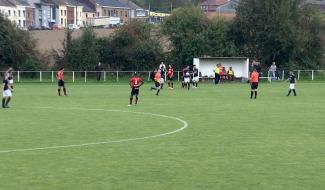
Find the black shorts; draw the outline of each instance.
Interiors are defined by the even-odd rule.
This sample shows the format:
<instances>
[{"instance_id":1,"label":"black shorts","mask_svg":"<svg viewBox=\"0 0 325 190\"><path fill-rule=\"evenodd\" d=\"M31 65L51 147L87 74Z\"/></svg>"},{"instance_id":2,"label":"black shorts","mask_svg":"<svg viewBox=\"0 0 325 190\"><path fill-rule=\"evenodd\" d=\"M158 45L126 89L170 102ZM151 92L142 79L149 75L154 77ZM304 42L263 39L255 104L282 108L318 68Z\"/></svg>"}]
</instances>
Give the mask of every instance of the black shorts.
<instances>
[{"instance_id":1,"label":"black shorts","mask_svg":"<svg viewBox=\"0 0 325 190\"><path fill-rule=\"evenodd\" d=\"M59 80L58 83L59 88L60 87L64 87L64 81L63 80Z\"/></svg>"},{"instance_id":2,"label":"black shorts","mask_svg":"<svg viewBox=\"0 0 325 190\"><path fill-rule=\"evenodd\" d=\"M160 87L160 83L156 81L155 82L155 87Z\"/></svg>"},{"instance_id":3,"label":"black shorts","mask_svg":"<svg viewBox=\"0 0 325 190\"><path fill-rule=\"evenodd\" d=\"M253 90L257 90L258 88L258 82L254 82L252 83L251 84L251 89Z\"/></svg>"},{"instance_id":4,"label":"black shorts","mask_svg":"<svg viewBox=\"0 0 325 190\"><path fill-rule=\"evenodd\" d=\"M169 82L170 81L173 81L173 77L168 77Z\"/></svg>"},{"instance_id":5,"label":"black shorts","mask_svg":"<svg viewBox=\"0 0 325 190\"><path fill-rule=\"evenodd\" d=\"M139 92L139 91L138 87L137 89L133 88L132 87L131 96L138 96Z\"/></svg>"}]
</instances>

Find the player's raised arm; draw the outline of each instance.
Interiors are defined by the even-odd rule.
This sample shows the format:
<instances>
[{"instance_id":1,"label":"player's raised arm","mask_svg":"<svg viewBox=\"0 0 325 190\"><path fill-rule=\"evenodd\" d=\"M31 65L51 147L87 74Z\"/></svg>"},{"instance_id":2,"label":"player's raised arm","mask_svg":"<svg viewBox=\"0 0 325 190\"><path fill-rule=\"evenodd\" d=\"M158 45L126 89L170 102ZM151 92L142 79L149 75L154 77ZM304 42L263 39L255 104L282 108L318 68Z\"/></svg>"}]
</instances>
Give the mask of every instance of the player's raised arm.
<instances>
[{"instance_id":1,"label":"player's raised arm","mask_svg":"<svg viewBox=\"0 0 325 190\"><path fill-rule=\"evenodd\" d=\"M142 78L139 83L140 83L139 86L140 88L144 83L143 79Z\"/></svg>"}]
</instances>

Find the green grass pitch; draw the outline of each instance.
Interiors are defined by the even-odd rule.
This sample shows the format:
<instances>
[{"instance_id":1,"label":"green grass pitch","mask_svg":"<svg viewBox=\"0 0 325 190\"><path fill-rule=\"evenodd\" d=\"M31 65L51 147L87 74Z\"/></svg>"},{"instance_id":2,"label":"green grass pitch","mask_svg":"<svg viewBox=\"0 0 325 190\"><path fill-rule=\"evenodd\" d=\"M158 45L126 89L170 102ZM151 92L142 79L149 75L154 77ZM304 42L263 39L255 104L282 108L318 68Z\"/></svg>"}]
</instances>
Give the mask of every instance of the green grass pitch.
<instances>
[{"instance_id":1,"label":"green grass pitch","mask_svg":"<svg viewBox=\"0 0 325 190\"><path fill-rule=\"evenodd\" d=\"M0 109L0 190L7 190L172 190L323 190L325 185L325 83L297 83L298 97L286 97L288 83L260 84L258 100L249 99L249 84L227 84L216 86L209 84L200 84L199 89L182 90L177 83L175 90L164 89L158 97L150 91L148 83L141 87L139 106L127 107L130 90L128 85L92 84L67 84L69 97L57 97L55 84L16 84L11 109ZM183 123L176 119L157 116L150 113L176 117L188 123L188 128L165 136L127 141L122 140L154 136L174 131L182 127ZM108 143L88 145L101 142L112 142Z\"/></svg>"}]
</instances>

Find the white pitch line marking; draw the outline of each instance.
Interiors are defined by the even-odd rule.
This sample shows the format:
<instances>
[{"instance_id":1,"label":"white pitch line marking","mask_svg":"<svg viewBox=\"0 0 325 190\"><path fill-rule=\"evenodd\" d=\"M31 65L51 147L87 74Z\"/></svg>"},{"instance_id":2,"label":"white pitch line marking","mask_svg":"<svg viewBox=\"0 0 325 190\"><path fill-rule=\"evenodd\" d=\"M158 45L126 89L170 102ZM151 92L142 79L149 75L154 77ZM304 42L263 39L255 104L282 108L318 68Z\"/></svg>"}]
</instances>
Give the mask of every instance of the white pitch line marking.
<instances>
[{"instance_id":1,"label":"white pitch line marking","mask_svg":"<svg viewBox=\"0 0 325 190\"><path fill-rule=\"evenodd\" d=\"M188 127L188 123L184 120L181 119L177 117L170 116L152 113L142 112L138 112L119 110L94 109L78 108L64 108L44 107L36 107L32 109L42 109L63 110L74 110L95 111L99 111L116 112L127 113L131 113L161 117L171 119L178 121L184 125L176 130L160 134L149 136L134 138L124 139L112 141L95 142L89 143L79 144L65 145L57 146L41 147L33 148L19 149L5 150L1 150L0 153L24 152L29 151L46 150L53 149L70 148L77 147L90 146L106 144L119 143L133 141L149 139L170 135L177 133L187 128Z\"/></svg>"}]
</instances>

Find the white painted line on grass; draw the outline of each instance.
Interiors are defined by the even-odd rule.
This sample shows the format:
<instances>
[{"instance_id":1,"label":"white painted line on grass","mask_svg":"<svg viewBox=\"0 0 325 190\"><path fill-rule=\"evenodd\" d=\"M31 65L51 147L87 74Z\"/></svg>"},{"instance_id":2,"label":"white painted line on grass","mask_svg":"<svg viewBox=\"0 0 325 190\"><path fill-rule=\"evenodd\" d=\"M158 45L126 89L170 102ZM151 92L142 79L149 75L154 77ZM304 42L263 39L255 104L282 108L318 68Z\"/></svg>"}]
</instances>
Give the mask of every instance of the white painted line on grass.
<instances>
[{"instance_id":1,"label":"white painted line on grass","mask_svg":"<svg viewBox=\"0 0 325 190\"><path fill-rule=\"evenodd\" d=\"M119 143L133 141L149 139L161 137L174 134L179 132L187 128L188 127L188 123L184 120L181 119L177 117L170 116L159 114L143 112L138 112L119 110L97 109L75 108L64 108L44 107L36 107L30 109L42 109L63 110L76 110L93 111L97 111L116 112L129 113L147 115L166 118L171 119L178 121L184 125L176 130L160 134L149 136L134 138L124 139L111 141L95 142L80 144L65 145L55 146L42 147L30 148L20 149L4 150L0 150L0 154L1 153L24 152L29 151L45 150L54 149L70 148L77 147L91 146L98 145L106 144Z\"/></svg>"}]
</instances>

